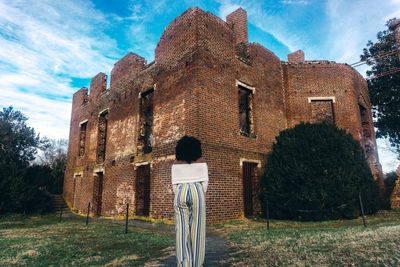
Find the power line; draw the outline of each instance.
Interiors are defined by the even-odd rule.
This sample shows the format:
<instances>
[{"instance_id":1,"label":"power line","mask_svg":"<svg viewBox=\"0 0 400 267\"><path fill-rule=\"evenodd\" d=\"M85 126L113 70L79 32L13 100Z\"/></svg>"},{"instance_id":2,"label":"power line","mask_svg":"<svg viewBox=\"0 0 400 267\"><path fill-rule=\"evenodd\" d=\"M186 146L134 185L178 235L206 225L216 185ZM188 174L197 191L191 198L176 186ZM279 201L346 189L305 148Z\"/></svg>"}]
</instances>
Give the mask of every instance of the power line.
<instances>
[{"instance_id":1,"label":"power line","mask_svg":"<svg viewBox=\"0 0 400 267\"><path fill-rule=\"evenodd\" d=\"M373 57L372 56L367 58L368 59L364 60L350 64L350 66L355 67L362 66L360 65L366 64L367 60L376 61L382 58L393 55L394 54L400 52L400 49L395 49L393 50L387 51L377 55Z\"/></svg>"},{"instance_id":2,"label":"power line","mask_svg":"<svg viewBox=\"0 0 400 267\"><path fill-rule=\"evenodd\" d=\"M371 80L386 76L391 75L395 73L396 73L400 72L400 67L396 68L395 68L378 74L372 77L367 78L366 80Z\"/></svg>"}]
</instances>

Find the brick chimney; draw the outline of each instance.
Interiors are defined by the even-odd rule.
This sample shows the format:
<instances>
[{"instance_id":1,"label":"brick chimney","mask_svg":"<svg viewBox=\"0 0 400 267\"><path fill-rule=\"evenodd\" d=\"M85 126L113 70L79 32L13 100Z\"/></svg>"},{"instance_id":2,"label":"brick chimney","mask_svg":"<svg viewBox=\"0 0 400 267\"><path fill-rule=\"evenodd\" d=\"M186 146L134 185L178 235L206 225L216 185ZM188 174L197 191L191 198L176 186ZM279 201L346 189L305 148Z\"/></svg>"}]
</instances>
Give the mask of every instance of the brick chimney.
<instances>
[{"instance_id":1,"label":"brick chimney","mask_svg":"<svg viewBox=\"0 0 400 267\"><path fill-rule=\"evenodd\" d=\"M233 30L236 36L236 44L244 43L247 44L248 42L248 26L247 13L244 9L240 8L239 8L228 15L227 14L226 21L230 26Z\"/></svg>"},{"instance_id":2,"label":"brick chimney","mask_svg":"<svg viewBox=\"0 0 400 267\"><path fill-rule=\"evenodd\" d=\"M288 62L291 63L295 63L304 62L305 60L305 56L303 51L302 50L298 50L292 53L288 54Z\"/></svg>"}]
</instances>

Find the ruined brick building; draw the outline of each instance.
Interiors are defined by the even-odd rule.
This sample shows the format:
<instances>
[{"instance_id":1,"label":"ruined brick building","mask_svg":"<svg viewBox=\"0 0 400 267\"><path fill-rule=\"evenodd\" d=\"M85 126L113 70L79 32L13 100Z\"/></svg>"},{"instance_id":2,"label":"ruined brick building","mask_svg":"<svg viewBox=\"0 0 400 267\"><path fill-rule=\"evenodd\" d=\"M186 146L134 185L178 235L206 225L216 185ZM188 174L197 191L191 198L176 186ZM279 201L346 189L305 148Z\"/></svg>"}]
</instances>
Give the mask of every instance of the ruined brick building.
<instances>
[{"instance_id":1,"label":"ruined brick building","mask_svg":"<svg viewBox=\"0 0 400 267\"><path fill-rule=\"evenodd\" d=\"M176 141L185 134L197 137L202 141L203 155L209 166L210 178L207 196L207 220L215 221L260 213L258 196L259 184L266 158L278 133L301 122L329 121L351 133L363 146L376 179L380 181L382 172L379 162L366 82L360 74L348 65L322 60L305 61L303 51L298 51L288 55L288 62L281 61L275 54L259 44L248 42L247 12L241 8L228 15L225 21L198 8L190 8L170 23L163 33L155 50L155 61L150 63L138 55L130 53L114 64L111 74L110 88L106 88L106 75L100 72L91 81L89 95L87 87L80 89L73 96L67 166L64 185L64 197L72 208L85 212L90 201L92 215L112 216L122 214L127 203L132 214L157 218L171 218L173 214L173 194L170 179L170 170L173 162Z\"/></svg>"}]
</instances>

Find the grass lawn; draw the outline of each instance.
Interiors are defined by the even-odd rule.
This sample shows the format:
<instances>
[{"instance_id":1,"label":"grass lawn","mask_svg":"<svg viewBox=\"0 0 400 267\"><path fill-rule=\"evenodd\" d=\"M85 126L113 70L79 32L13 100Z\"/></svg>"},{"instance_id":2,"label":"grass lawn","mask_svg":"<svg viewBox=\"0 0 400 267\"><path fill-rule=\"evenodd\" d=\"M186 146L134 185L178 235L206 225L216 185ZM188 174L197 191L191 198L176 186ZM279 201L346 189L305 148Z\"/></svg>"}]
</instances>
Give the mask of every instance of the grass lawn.
<instances>
[{"instance_id":1,"label":"grass lawn","mask_svg":"<svg viewBox=\"0 0 400 267\"><path fill-rule=\"evenodd\" d=\"M151 258L158 257L162 254L162 250L175 244L174 236L160 231L153 233L149 230L130 226L128 234L124 234L124 226L107 221L91 221L87 227L84 218L65 218L60 224L56 215L32 216L24 216L16 215L12 216L0 217L0 266L19 266L23 265L30 266L141 266Z\"/></svg>"},{"instance_id":2,"label":"grass lawn","mask_svg":"<svg viewBox=\"0 0 400 267\"><path fill-rule=\"evenodd\" d=\"M382 211L376 215L367 217L368 228L364 228L360 219L354 220L316 222L300 222L271 220L270 231L267 231L265 220L235 220L220 224L207 226L215 229L226 237L234 250L224 262L229 266L400 266L400 211ZM124 226L107 220L91 221L87 227L84 218L68 218L59 223L57 215L33 216L16 216L0 217L0 266L142 266L151 259L162 258L166 249L175 246L173 231L166 231L162 225L149 229L130 226L128 235L124 235Z\"/></svg>"},{"instance_id":3,"label":"grass lawn","mask_svg":"<svg viewBox=\"0 0 400 267\"><path fill-rule=\"evenodd\" d=\"M231 265L248 266L400 266L400 211L381 211L376 215L367 217L367 228L363 227L361 219L340 221L313 222L271 221L269 232L265 222L259 220L231 221L219 226L220 230L226 234L230 243L237 251L230 261Z\"/></svg>"}]
</instances>

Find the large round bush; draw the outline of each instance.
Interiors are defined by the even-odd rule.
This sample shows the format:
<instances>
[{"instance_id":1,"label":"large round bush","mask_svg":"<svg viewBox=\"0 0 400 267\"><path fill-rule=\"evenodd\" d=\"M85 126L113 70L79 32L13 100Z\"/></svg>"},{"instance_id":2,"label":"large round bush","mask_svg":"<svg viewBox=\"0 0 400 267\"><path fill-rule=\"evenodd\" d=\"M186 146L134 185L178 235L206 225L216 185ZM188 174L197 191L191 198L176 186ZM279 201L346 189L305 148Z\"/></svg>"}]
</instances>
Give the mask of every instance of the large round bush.
<instances>
[{"instance_id":1,"label":"large round bush","mask_svg":"<svg viewBox=\"0 0 400 267\"><path fill-rule=\"evenodd\" d=\"M322 123L314 124L302 123L292 128L281 132L277 138L272 151L267 160L263 182L261 197L265 212L266 200L268 199L270 213L272 218L287 219L320 220L329 219L354 218L360 215L359 203L358 199L360 191L363 199L365 212L369 214L375 213L379 208L379 188L374 180L361 147L359 143L353 139L351 135L333 125Z\"/></svg>"}]
</instances>

